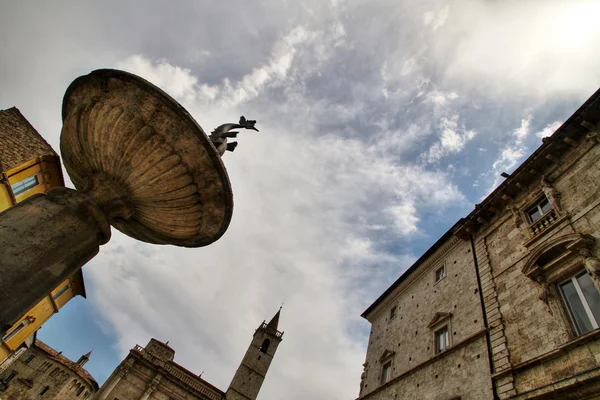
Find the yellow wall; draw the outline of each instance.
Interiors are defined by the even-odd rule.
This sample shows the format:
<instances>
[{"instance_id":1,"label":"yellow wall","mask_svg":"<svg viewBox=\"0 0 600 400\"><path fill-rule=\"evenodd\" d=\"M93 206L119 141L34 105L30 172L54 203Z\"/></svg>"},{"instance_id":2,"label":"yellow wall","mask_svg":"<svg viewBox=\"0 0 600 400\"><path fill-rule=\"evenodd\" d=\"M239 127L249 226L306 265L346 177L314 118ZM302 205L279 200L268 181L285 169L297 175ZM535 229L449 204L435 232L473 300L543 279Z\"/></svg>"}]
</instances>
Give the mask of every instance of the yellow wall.
<instances>
[{"instance_id":1,"label":"yellow wall","mask_svg":"<svg viewBox=\"0 0 600 400\"><path fill-rule=\"evenodd\" d=\"M12 352L16 350L48 320L51 316L66 304L70 300L77 295L85 296L82 272L79 271L62 283L29 311L14 325L9 329L1 339L0 346L0 363L6 359ZM60 162L57 156L43 156L30 160L4 173L10 183L14 185L26 178L36 175L39 184L15 196L17 203L37 193L45 193L53 187L64 185L60 171ZM0 181L0 211L14 205L9 187ZM68 284L68 288L59 295L57 294ZM17 333L10 335L17 328Z\"/></svg>"},{"instance_id":2,"label":"yellow wall","mask_svg":"<svg viewBox=\"0 0 600 400\"><path fill-rule=\"evenodd\" d=\"M11 199L10 187L1 181L0 182L0 212L12 206L13 204L12 197Z\"/></svg>"}]
</instances>

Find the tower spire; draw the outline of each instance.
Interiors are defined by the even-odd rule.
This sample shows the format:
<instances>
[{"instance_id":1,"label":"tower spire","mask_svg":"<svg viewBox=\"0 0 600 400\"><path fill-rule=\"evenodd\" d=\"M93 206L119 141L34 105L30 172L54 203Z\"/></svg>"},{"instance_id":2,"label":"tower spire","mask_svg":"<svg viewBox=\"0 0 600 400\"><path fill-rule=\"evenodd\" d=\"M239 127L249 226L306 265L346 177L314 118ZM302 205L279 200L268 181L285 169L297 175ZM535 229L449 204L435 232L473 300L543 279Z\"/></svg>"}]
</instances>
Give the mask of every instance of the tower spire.
<instances>
[{"instance_id":1,"label":"tower spire","mask_svg":"<svg viewBox=\"0 0 600 400\"><path fill-rule=\"evenodd\" d=\"M89 359L91 355L93 350L90 350L89 352L81 356L79 360L77 362L78 365L82 366L89 361Z\"/></svg>"},{"instance_id":2,"label":"tower spire","mask_svg":"<svg viewBox=\"0 0 600 400\"><path fill-rule=\"evenodd\" d=\"M273 330L276 331L278 330L278 326L281 310L283 305L282 305L277 312L270 321L267 325L267 329Z\"/></svg>"},{"instance_id":3,"label":"tower spire","mask_svg":"<svg viewBox=\"0 0 600 400\"><path fill-rule=\"evenodd\" d=\"M278 331L278 325L282 306L268 323L263 321L254 334L250 345L238 369L235 374L226 394L227 400L256 400L258 394L279 344L282 340L283 332Z\"/></svg>"}]
</instances>

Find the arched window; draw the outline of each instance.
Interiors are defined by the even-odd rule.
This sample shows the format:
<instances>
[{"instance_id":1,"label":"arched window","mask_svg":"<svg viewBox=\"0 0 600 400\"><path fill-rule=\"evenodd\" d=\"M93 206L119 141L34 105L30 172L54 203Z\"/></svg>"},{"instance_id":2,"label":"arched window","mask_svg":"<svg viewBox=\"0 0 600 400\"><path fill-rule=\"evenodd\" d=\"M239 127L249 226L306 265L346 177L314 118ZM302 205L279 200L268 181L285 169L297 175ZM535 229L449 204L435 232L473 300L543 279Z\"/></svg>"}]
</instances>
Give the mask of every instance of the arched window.
<instances>
[{"instance_id":1,"label":"arched window","mask_svg":"<svg viewBox=\"0 0 600 400\"><path fill-rule=\"evenodd\" d=\"M268 347L269 349L270 341L269 339L265 339L262 344L259 350L263 353L267 353Z\"/></svg>"},{"instance_id":2,"label":"arched window","mask_svg":"<svg viewBox=\"0 0 600 400\"><path fill-rule=\"evenodd\" d=\"M57 366L56 368L54 368L50 374L51 377L53 377L57 375L60 370Z\"/></svg>"},{"instance_id":3,"label":"arched window","mask_svg":"<svg viewBox=\"0 0 600 400\"><path fill-rule=\"evenodd\" d=\"M81 386L77 392L77 396L78 396L82 393L85 388L82 386Z\"/></svg>"},{"instance_id":4,"label":"arched window","mask_svg":"<svg viewBox=\"0 0 600 400\"><path fill-rule=\"evenodd\" d=\"M45 386L40 392L39 395L42 396L49 390L49 386Z\"/></svg>"}]
</instances>

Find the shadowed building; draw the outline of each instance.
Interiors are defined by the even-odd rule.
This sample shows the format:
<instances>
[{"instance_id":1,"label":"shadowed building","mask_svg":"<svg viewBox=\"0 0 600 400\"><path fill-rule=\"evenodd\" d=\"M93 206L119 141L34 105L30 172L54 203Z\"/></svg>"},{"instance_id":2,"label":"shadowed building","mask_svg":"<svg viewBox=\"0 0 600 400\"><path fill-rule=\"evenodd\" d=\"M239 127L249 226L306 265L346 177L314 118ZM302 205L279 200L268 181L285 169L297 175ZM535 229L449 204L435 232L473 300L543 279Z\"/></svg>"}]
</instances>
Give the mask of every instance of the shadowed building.
<instances>
[{"instance_id":1,"label":"shadowed building","mask_svg":"<svg viewBox=\"0 0 600 400\"><path fill-rule=\"evenodd\" d=\"M23 116L16 107L5 110L0 110L0 212L36 194L48 192L51 188L64 185L59 156ZM12 326L0 327L2 333L0 345L0 372L6 370L12 362L18 358L33 341L33 335L52 315L60 310L69 300L78 295L85 297L85 289L82 272L78 271L53 290L26 313Z\"/></svg>"},{"instance_id":2,"label":"shadowed building","mask_svg":"<svg viewBox=\"0 0 600 400\"><path fill-rule=\"evenodd\" d=\"M184 400L255 400L283 335L278 329L280 310L269 323L263 322L255 332L251 343L227 391L224 392L174 361L175 351L166 343L153 339L144 347L136 345L106 381L96 396L96 400Z\"/></svg>"},{"instance_id":3,"label":"shadowed building","mask_svg":"<svg viewBox=\"0 0 600 400\"><path fill-rule=\"evenodd\" d=\"M10 368L0 375L0 398L10 400L25 400L42 399L73 400L77 399L86 400L98 390L98 385L95 380L83 367L89 359L91 351L84 355L76 362L74 362L39 340L35 340L34 344L15 361L11 364Z\"/></svg>"},{"instance_id":4,"label":"shadowed building","mask_svg":"<svg viewBox=\"0 0 600 400\"><path fill-rule=\"evenodd\" d=\"M502 174L506 179L466 217L460 220L362 314L372 325L361 384L359 399L455 399L600 399L600 220L600 91L598 91L526 160L511 174Z\"/></svg>"}]
</instances>

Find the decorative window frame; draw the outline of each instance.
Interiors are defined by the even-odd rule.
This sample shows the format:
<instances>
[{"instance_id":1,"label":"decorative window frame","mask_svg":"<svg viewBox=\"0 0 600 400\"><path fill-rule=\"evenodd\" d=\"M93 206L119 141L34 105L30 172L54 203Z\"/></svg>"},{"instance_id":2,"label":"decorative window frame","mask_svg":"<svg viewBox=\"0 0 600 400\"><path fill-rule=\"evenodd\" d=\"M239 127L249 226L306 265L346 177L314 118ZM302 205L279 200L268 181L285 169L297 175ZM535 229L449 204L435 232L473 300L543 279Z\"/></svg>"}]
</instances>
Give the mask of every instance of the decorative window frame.
<instances>
[{"instance_id":1,"label":"decorative window frame","mask_svg":"<svg viewBox=\"0 0 600 400\"><path fill-rule=\"evenodd\" d=\"M581 268L568 278L556 283L557 291L559 295L570 324L572 331L574 337L578 337L590 332L593 330L598 329L598 322L590 308L589 302L585 295L581 292L578 293L578 297L582 303L587 303L587 310L585 310L593 329L586 332L582 332L577 328L573 312L569 310L570 308L569 302L564 293L560 288L560 285L570 281L575 281L574 277L586 273L591 277L591 275L585 268ZM584 304L584 310L586 307ZM596 289L600 292L600 290Z\"/></svg>"},{"instance_id":2,"label":"decorative window frame","mask_svg":"<svg viewBox=\"0 0 600 400\"><path fill-rule=\"evenodd\" d=\"M432 333L432 343L433 355L435 356L443 353L449 350L452 346L452 313L440 312L436 312L436 313L428 325L428 327ZM437 353L437 347L436 334L445 327L447 327L448 333L448 342L447 347L444 351Z\"/></svg>"},{"instance_id":3,"label":"decorative window frame","mask_svg":"<svg viewBox=\"0 0 600 400\"><path fill-rule=\"evenodd\" d=\"M386 349L383 353L381 357L379 358L379 362L381 366L381 370L380 374L379 379L380 384L382 385L387 383L393 379L392 375L393 373L395 353L396 352ZM390 377L388 381L384 381L384 377L385 367L389 364L390 372Z\"/></svg>"},{"instance_id":4,"label":"decorative window frame","mask_svg":"<svg viewBox=\"0 0 600 400\"><path fill-rule=\"evenodd\" d=\"M398 315L398 308L397 304L395 304L390 307L389 312L388 319L388 323L395 319Z\"/></svg>"},{"instance_id":5,"label":"decorative window frame","mask_svg":"<svg viewBox=\"0 0 600 400\"><path fill-rule=\"evenodd\" d=\"M534 251L522 269L523 274L535 281L539 281L541 276L546 281L554 283L559 281L576 272L577 269L581 268L585 261L585 257L582 254L582 249L590 249L594 242L594 238L588 235L575 233L562 236L549 241ZM549 262L539 266L540 258L555 249L564 246L565 251Z\"/></svg>"},{"instance_id":6,"label":"decorative window frame","mask_svg":"<svg viewBox=\"0 0 600 400\"><path fill-rule=\"evenodd\" d=\"M448 275L448 267L446 261L444 261L440 264L435 264L437 267L433 269L433 277L434 285L435 285L444 280ZM438 278L438 271L440 271L441 270L445 271L444 272L444 276L439 279Z\"/></svg>"},{"instance_id":7,"label":"decorative window frame","mask_svg":"<svg viewBox=\"0 0 600 400\"><path fill-rule=\"evenodd\" d=\"M600 261L594 256L592 251L595 241L593 236L576 233L561 236L549 241L535 251L529 258L522 270L525 275L536 282L540 287L539 299L545 302L550 312L561 319L568 332L569 340L578 337L577 332L564 302L558 286L566 280L580 271L585 269L589 274L596 288L600 291ZM556 256L554 258L540 265L539 260L548 255ZM560 252L550 253L558 249L563 250Z\"/></svg>"},{"instance_id":8,"label":"decorative window frame","mask_svg":"<svg viewBox=\"0 0 600 400\"><path fill-rule=\"evenodd\" d=\"M527 248L530 246L555 228L564 224L560 224L567 220L569 216L567 212L563 209L561 199L562 195L552 184L546 176L542 175L539 188L538 190L528 196L529 201L527 201L522 205L513 204L510 208L513 213L517 225L525 234L528 239L524 244ZM532 222L529 217L528 212L544 199L547 200L551 206L550 210L540 218Z\"/></svg>"}]
</instances>

